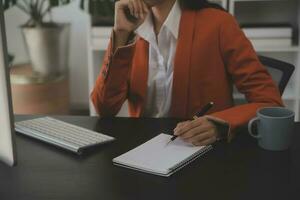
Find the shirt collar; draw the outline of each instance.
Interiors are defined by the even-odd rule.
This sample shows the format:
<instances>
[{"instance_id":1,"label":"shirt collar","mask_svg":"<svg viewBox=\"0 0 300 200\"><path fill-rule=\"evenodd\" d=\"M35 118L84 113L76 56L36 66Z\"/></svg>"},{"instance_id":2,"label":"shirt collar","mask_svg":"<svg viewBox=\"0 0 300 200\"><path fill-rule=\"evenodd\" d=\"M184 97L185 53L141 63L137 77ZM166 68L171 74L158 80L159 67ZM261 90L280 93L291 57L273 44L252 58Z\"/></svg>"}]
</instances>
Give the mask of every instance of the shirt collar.
<instances>
[{"instance_id":1,"label":"shirt collar","mask_svg":"<svg viewBox=\"0 0 300 200\"><path fill-rule=\"evenodd\" d=\"M182 12L179 4L177 0L176 0L167 18L161 28L162 30L164 27L168 29L177 40L178 38L180 21L181 17L181 12ZM149 13L146 18L144 22L135 30L135 33L139 35L141 37L147 40L149 40L152 36L154 33L152 17L150 13Z\"/></svg>"},{"instance_id":2,"label":"shirt collar","mask_svg":"<svg viewBox=\"0 0 300 200\"><path fill-rule=\"evenodd\" d=\"M178 1L176 1L167 18L163 25L164 26L168 28L176 39L178 39L179 29L180 22L181 16L181 9L179 4Z\"/></svg>"}]
</instances>

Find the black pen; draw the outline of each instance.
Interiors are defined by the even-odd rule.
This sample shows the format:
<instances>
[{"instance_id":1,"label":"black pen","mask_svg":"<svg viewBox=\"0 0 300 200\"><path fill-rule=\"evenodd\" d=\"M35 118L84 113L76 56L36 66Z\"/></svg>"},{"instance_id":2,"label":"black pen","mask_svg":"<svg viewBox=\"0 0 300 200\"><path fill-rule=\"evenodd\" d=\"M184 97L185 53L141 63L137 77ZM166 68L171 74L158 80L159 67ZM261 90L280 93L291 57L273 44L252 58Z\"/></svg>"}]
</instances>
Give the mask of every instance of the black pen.
<instances>
[{"instance_id":1,"label":"black pen","mask_svg":"<svg viewBox=\"0 0 300 200\"><path fill-rule=\"evenodd\" d=\"M204 116L213 106L214 104L215 103L211 102L207 104L198 112L197 112L193 118ZM176 139L177 137L179 137L174 135L167 144L168 144Z\"/></svg>"}]
</instances>

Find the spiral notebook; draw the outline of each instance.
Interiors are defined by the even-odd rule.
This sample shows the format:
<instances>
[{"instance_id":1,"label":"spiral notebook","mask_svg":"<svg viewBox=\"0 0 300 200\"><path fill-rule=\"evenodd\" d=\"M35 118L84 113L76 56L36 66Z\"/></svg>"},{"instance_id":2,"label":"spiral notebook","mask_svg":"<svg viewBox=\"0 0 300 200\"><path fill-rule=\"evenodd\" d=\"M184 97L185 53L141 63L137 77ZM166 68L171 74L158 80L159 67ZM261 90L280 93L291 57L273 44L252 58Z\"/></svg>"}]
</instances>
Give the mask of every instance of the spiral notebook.
<instances>
[{"instance_id":1,"label":"spiral notebook","mask_svg":"<svg viewBox=\"0 0 300 200\"><path fill-rule=\"evenodd\" d=\"M113 163L116 165L156 175L168 177L177 171L190 163L207 152L212 149L212 146L197 146L197 147L185 142L179 138L172 142L168 144L172 136L165 134L160 134L143 144L113 159Z\"/></svg>"}]
</instances>

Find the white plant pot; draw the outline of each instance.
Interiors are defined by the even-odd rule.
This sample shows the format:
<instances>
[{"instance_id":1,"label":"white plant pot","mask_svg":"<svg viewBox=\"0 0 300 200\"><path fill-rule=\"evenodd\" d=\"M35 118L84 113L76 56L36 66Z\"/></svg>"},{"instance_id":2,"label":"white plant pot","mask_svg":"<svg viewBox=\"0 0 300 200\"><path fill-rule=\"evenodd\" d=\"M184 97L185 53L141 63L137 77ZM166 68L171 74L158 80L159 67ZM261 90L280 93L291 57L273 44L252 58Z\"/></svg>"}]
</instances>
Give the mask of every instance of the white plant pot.
<instances>
[{"instance_id":1,"label":"white plant pot","mask_svg":"<svg viewBox=\"0 0 300 200\"><path fill-rule=\"evenodd\" d=\"M36 73L42 76L53 76L67 73L68 69L69 48L70 32L70 24L57 24L57 26L41 27L33 27L35 28L27 27L22 27L22 29L24 36L33 69Z\"/></svg>"}]
</instances>

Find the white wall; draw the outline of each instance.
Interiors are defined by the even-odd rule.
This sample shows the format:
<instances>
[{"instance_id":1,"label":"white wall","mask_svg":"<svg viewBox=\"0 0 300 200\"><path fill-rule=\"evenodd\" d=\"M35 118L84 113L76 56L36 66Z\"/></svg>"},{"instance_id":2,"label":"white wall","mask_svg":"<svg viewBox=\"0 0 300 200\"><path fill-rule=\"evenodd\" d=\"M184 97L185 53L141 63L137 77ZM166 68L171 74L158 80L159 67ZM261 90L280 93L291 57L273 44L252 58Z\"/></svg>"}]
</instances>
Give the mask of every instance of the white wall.
<instances>
[{"instance_id":1,"label":"white wall","mask_svg":"<svg viewBox=\"0 0 300 200\"><path fill-rule=\"evenodd\" d=\"M53 11L53 17L54 21L59 22L68 22L72 24L72 29L71 33L69 65L70 70L71 104L73 106L82 108L83 107L88 108L88 100L89 96L88 89L87 54L87 32L89 24L89 15L80 10L78 5L79 1L77 0L76 1L66 6L55 8ZM9 52L15 56L14 64L28 63L29 59L28 55L26 51L25 44L21 32L20 25L24 24L28 20L28 16L22 12L17 8L14 7L6 11L5 14L7 33L8 46Z\"/></svg>"}]
</instances>

